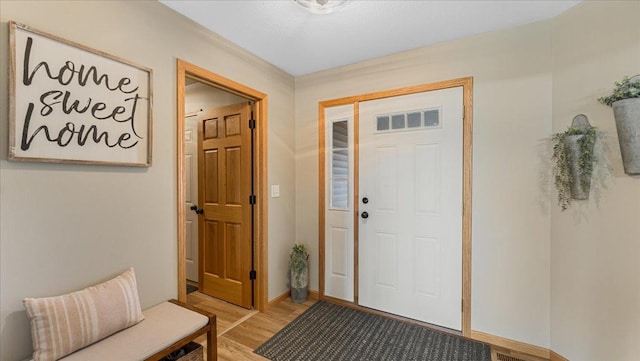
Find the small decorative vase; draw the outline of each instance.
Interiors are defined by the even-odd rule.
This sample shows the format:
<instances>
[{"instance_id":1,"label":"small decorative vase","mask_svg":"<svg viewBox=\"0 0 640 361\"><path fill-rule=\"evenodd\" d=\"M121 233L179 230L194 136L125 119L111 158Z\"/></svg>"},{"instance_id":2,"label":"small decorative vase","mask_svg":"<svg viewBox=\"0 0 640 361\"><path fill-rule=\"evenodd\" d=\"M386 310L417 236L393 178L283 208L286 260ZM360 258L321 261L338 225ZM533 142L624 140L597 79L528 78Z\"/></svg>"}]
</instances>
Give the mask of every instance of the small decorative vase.
<instances>
[{"instance_id":1,"label":"small decorative vase","mask_svg":"<svg viewBox=\"0 0 640 361\"><path fill-rule=\"evenodd\" d=\"M612 104L620 148L625 173L631 175L640 175L640 98L631 98L617 101Z\"/></svg>"},{"instance_id":2,"label":"small decorative vase","mask_svg":"<svg viewBox=\"0 0 640 361\"><path fill-rule=\"evenodd\" d=\"M573 178L571 185L571 194L573 199L580 200L585 200L589 198L591 179L591 173L583 175L580 174L580 167L579 163L580 155L580 145L579 140L585 136L583 135L571 135L565 137L565 146L569 154L572 178ZM593 153L593 143L591 146L591 150Z\"/></svg>"},{"instance_id":3,"label":"small decorative vase","mask_svg":"<svg viewBox=\"0 0 640 361\"><path fill-rule=\"evenodd\" d=\"M291 298L292 302L297 303L302 303L307 301L308 295L308 261L304 268L301 272L291 272Z\"/></svg>"}]
</instances>

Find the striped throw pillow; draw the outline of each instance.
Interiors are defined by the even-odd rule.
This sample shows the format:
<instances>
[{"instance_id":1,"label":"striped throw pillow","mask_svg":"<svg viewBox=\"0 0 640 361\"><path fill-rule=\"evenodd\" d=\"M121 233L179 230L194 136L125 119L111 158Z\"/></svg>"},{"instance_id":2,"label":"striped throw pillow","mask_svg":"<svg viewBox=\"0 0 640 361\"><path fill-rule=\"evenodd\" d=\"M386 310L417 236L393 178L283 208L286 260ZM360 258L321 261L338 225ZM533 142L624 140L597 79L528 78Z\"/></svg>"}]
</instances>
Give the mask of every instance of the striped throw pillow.
<instances>
[{"instance_id":1,"label":"striped throw pillow","mask_svg":"<svg viewBox=\"0 0 640 361\"><path fill-rule=\"evenodd\" d=\"M38 298L24 298L24 305L30 321L34 352L33 361L57 360L77 350L102 339L116 332L140 322L144 317L141 310L134 270L131 268L120 275L106 282L74 292L56 297Z\"/></svg>"}]
</instances>

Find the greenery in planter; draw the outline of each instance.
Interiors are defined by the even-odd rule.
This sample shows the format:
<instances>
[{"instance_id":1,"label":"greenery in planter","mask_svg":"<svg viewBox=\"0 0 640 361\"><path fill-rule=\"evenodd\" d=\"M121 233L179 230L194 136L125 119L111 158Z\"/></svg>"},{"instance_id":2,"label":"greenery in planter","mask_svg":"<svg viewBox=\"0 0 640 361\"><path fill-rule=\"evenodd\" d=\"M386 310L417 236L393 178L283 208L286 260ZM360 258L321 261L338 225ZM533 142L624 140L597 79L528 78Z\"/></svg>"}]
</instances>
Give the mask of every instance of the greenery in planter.
<instances>
[{"instance_id":1,"label":"greenery in planter","mask_svg":"<svg viewBox=\"0 0 640 361\"><path fill-rule=\"evenodd\" d=\"M612 106L614 102L625 99L634 98L640 98L640 79L636 80L633 80L626 75L620 82L615 82L615 88L610 96L602 97L598 99L600 102L609 106Z\"/></svg>"},{"instance_id":2,"label":"greenery in planter","mask_svg":"<svg viewBox=\"0 0 640 361\"><path fill-rule=\"evenodd\" d=\"M558 204L564 212L570 205L572 200L571 185L574 179L571 170L571 160L569 152L565 143L565 137L573 135L585 135L578 140L580 150L580 156L578 160L579 167L580 179L583 188L588 188L589 178L593 170L593 166L595 159L593 148L596 137L596 127L591 127L586 131L577 128L569 127L566 131L552 135L553 147L553 151L552 158L555 163L553 167L554 183L558 192Z\"/></svg>"},{"instance_id":3,"label":"greenery in planter","mask_svg":"<svg viewBox=\"0 0 640 361\"><path fill-rule=\"evenodd\" d=\"M289 258L289 264L291 271L291 284L292 288L301 288L307 286L307 275L308 259L309 255L304 245L302 244L294 244L291 251Z\"/></svg>"},{"instance_id":4,"label":"greenery in planter","mask_svg":"<svg viewBox=\"0 0 640 361\"><path fill-rule=\"evenodd\" d=\"M610 96L598 98L601 103L612 107L624 170L626 174L633 175L640 175L640 139L637 134L640 134L640 74L630 78L626 76L619 82L615 82L615 87Z\"/></svg>"}]
</instances>

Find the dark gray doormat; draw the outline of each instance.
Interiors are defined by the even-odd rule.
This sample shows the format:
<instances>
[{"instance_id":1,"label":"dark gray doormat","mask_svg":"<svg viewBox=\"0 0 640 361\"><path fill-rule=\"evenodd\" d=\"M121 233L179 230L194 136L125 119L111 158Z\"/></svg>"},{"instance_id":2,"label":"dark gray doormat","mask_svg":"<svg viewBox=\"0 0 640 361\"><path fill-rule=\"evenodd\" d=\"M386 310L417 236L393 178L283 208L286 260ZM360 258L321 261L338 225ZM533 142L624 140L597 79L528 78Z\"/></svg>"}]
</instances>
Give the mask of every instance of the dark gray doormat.
<instances>
[{"instance_id":1,"label":"dark gray doormat","mask_svg":"<svg viewBox=\"0 0 640 361\"><path fill-rule=\"evenodd\" d=\"M334 360L386 360L393 361L410 360L433 361L491 361L489 345L400 321L325 302L319 301L259 347L254 352L273 361Z\"/></svg>"}]
</instances>

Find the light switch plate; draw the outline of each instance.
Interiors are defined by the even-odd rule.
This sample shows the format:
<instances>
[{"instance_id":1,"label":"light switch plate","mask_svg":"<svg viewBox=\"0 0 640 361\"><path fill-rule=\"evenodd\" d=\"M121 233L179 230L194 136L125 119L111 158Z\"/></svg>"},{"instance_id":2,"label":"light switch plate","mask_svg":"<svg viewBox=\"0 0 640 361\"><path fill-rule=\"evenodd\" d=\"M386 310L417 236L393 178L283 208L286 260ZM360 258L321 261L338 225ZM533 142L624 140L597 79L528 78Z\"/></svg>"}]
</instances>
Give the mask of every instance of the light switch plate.
<instances>
[{"instance_id":1,"label":"light switch plate","mask_svg":"<svg viewBox=\"0 0 640 361\"><path fill-rule=\"evenodd\" d=\"M271 188L271 197L273 198L278 197L280 196L280 192L279 185L272 185Z\"/></svg>"}]
</instances>

